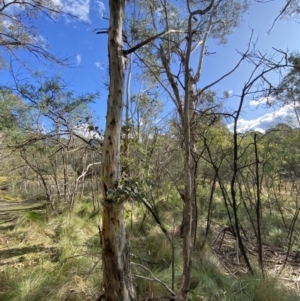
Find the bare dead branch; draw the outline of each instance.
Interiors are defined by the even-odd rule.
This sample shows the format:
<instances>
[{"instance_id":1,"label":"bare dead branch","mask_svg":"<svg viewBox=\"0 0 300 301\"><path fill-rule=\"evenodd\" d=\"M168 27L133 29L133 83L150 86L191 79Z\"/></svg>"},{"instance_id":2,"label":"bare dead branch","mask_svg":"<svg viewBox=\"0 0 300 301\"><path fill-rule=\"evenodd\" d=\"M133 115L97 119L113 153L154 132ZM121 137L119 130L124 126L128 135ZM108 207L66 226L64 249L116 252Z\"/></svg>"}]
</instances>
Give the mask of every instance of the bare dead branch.
<instances>
[{"instance_id":1,"label":"bare dead branch","mask_svg":"<svg viewBox=\"0 0 300 301\"><path fill-rule=\"evenodd\" d=\"M278 16L277 16L273 22L273 23L270 29L269 28L268 33L269 35L271 31L275 25L275 24L277 21L284 13L285 12L292 1L293 0L288 0L286 4L280 12Z\"/></svg>"},{"instance_id":2,"label":"bare dead branch","mask_svg":"<svg viewBox=\"0 0 300 301\"><path fill-rule=\"evenodd\" d=\"M153 278L145 277L147 276L135 275L135 276L139 278L145 279L150 281L154 281L159 283L167 289L169 293L173 295L174 296L176 295L174 291L168 287L168 285L160 280L156 277L154 275L151 271L151 270L146 267L143 265L136 263L131 262L132 265L134 265L138 266L142 268L148 272L149 272L152 277Z\"/></svg>"},{"instance_id":3,"label":"bare dead branch","mask_svg":"<svg viewBox=\"0 0 300 301\"><path fill-rule=\"evenodd\" d=\"M145 45L148 44L154 40L166 34L178 32L183 32L185 31L171 29L170 30L166 30L145 40L141 42L135 46L127 50L125 50L123 51L123 55L126 56L129 54L134 52Z\"/></svg>"}]
</instances>

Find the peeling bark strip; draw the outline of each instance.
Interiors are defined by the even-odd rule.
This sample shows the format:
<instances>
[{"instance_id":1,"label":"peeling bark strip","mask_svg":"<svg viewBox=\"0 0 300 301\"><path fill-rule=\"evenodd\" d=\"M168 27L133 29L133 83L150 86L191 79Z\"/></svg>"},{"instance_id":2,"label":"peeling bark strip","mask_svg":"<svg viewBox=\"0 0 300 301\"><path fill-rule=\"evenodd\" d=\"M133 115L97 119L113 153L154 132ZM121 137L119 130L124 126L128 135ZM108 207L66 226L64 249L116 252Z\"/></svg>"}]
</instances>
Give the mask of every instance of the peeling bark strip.
<instances>
[{"instance_id":1,"label":"peeling bark strip","mask_svg":"<svg viewBox=\"0 0 300 301\"><path fill-rule=\"evenodd\" d=\"M134 301L135 297L130 270L130 260L126 236L124 218L124 209L123 204L114 199L110 199L108 192L118 189L118 183L121 177L120 158L120 139L123 103L123 96L125 68L125 58L123 54L122 27L124 12L124 0L110 0L110 25L108 33L109 73L110 79L105 135L103 144L101 178L101 184L103 196L103 210L102 243L103 277L105 293L105 300L110 301Z\"/></svg>"}]
</instances>

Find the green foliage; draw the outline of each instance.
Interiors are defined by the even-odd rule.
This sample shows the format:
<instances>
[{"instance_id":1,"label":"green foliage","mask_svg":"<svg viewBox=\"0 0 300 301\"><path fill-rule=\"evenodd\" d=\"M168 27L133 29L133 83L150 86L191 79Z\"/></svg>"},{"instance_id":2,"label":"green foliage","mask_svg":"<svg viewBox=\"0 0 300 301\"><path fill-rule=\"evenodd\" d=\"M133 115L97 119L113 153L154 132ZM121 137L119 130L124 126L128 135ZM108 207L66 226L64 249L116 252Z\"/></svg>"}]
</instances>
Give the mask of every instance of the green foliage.
<instances>
[{"instance_id":1,"label":"green foliage","mask_svg":"<svg viewBox=\"0 0 300 301\"><path fill-rule=\"evenodd\" d=\"M14 92L8 89L2 91L0 95L0 108L6 116L14 116L14 119L8 118L6 123L0 125L6 127L3 146L0 150L1 156L7 157L1 170L0 175L12 170L14 175L18 176L18 186L14 186L21 197L28 199L41 195L50 202L60 205L63 198L66 203L75 203L78 191L84 182L77 183L73 172L77 172L77 178L85 172L82 177L96 177L99 173L93 164L100 161L99 143L92 143L93 139L98 137L96 132L89 132L90 128L97 129L93 124L87 105L94 101L98 94L75 95L73 91L69 90L63 79L57 76L51 78L41 79L34 82L18 82ZM51 200L52 195L55 199ZM3 99L1 102L1 94Z\"/></svg>"},{"instance_id":2,"label":"green foliage","mask_svg":"<svg viewBox=\"0 0 300 301\"><path fill-rule=\"evenodd\" d=\"M117 189L109 189L107 192L107 199L117 201L115 202L122 203L128 201L132 201L141 202L144 200L145 196L145 189L144 189L146 181L144 181L138 178L129 177L124 177L120 182L118 185Z\"/></svg>"},{"instance_id":3,"label":"green foliage","mask_svg":"<svg viewBox=\"0 0 300 301\"><path fill-rule=\"evenodd\" d=\"M20 55L16 54L18 50L25 50L32 54L40 60L45 60L49 62L65 65L65 60L61 60L57 57L49 52L47 43L44 37L38 32L38 28L34 25L36 20L40 15L48 17L52 20L62 14L61 5L48 0L41 0L37 1L31 1L31 3L15 1L11 1L8 3L1 3L0 6L1 13L0 28L0 46L3 52L9 54L16 61L27 66L27 62L23 62ZM6 63L1 55L0 60L0 68L4 67Z\"/></svg>"},{"instance_id":4,"label":"green foliage","mask_svg":"<svg viewBox=\"0 0 300 301\"><path fill-rule=\"evenodd\" d=\"M274 96L278 99L284 104L288 104L292 106L298 116L299 116L299 100L300 90L299 86L300 82L300 57L299 53L293 53L289 56L288 61L291 66L288 73L284 76L274 93ZM299 127L299 121L296 117L288 122L294 126Z\"/></svg>"},{"instance_id":5,"label":"green foliage","mask_svg":"<svg viewBox=\"0 0 300 301\"><path fill-rule=\"evenodd\" d=\"M28 109L23 101L18 97L8 88L2 87L0 90L0 116L1 122L0 127L0 131L10 130L11 131L18 130L18 128L22 128L25 124L28 117L26 113L28 113Z\"/></svg>"},{"instance_id":6,"label":"green foliage","mask_svg":"<svg viewBox=\"0 0 300 301\"><path fill-rule=\"evenodd\" d=\"M63 129L73 120L72 125L83 123L88 123L89 117L87 110L87 105L95 100L99 94L95 93L89 93L79 96L75 96L73 91L67 89L67 85L63 79L59 76L55 76L33 84L28 82L23 84L18 84L18 90L20 97L26 101L31 108L36 114L40 114L48 119L47 124L51 123L52 129L56 127L58 122Z\"/></svg>"}]
</instances>

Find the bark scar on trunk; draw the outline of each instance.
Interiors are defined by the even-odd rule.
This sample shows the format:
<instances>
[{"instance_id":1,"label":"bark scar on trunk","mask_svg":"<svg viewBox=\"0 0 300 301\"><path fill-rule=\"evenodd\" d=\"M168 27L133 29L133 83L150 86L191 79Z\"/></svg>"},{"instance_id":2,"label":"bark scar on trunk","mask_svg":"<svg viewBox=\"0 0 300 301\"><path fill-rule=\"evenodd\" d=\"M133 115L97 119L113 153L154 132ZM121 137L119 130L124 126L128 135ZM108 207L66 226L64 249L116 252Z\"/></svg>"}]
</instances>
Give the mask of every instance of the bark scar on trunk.
<instances>
[{"instance_id":1,"label":"bark scar on trunk","mask_svg":"<svg viewBox=\"0 0 300 301\"><path fill-rule=\"evenodd\" d=\"M103 187L105 194L106 196L107 194L108 188L106 184L107 183L103 183Z\"/></svg>"}]
</instances>

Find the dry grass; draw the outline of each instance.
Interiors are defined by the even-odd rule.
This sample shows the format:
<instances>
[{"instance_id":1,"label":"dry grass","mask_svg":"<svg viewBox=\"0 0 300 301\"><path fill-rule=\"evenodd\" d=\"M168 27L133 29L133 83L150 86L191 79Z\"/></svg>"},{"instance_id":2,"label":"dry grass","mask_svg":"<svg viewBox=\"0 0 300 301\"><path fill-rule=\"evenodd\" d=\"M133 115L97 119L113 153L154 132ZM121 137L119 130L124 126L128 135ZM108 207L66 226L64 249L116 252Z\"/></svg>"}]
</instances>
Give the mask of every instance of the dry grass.
<instances>
[{"instance_id":1,"label":"dry grass","mask_svg":"<svg viewBox=\"0 0 300 301\"><path fill-rule=\"evenodd\" d=\"M92 203L88 200L82 204L78 203L71 214L67 211L59 216L53 214L47 218L42 211L26 211L19 215L12 228L5 231L0 231L1 256L0 261L0 301L27 301L96 300L102 289L102 272L99 234L97 226L99 214L93 212ZM166 287L177 292L179 288L182 270L182 240L177 237L172 237L171 233L180 223L180 209L171 204L164 204L162 200L158 205L163 222L170 233L172 242L168 240L151 215L140 205L131 206L126 220L129 232L132 258L132 270L139 298L150 297L169 296L170 292ZM191 288L191 300L200 301L237 301L241 300L266 301L293 301L300 300L298 296L289 290L283 289L274 279L243 276L238 277L228 274L224 264L205 240L199 238L203 235L201 227L198 232L199 236L195 247ZM174 247L174 283L172 283L172 243ZM234 239L233 244L228 246L230 252L235 252ZM277 299L271 299L275 292ZM130 219L131 209L134 218ZM13 248L15 253L10 253Z\"/></svg>"}]
</instances>

